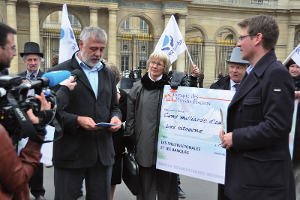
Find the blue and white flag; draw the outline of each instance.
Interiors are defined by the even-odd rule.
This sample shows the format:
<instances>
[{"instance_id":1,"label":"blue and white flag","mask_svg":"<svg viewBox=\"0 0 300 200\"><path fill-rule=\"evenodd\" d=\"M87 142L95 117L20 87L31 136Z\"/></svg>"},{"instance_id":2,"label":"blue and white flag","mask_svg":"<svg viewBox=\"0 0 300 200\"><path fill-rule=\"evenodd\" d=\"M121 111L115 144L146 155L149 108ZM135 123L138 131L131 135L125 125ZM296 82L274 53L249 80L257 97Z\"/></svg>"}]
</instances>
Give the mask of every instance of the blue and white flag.
<instances>
[{"instance_id":1,"label":"blue and white flag","mask_svg":"<svg viewBox=\"0 0 300 200\"><path fill-rule=\"evenodd\" d=\"M154 52L157 51L164 51L169 57L172 64L176 59L177 59L180 54L186 50L187 50L187 47L181 33L177 23L174 16L172 15L167 25L158 42L155 48Z\"/></svg>"},{"instance_id":2,"label":"blue and white flag","mask_svg":"<svg viewBox=\"0 0 300 200\"><path fill-rule=\"evenodd\" d=\"M59 63L61 63L72 58L72 56L75 52L79 50L70 22L68 16L67 5L65 4L64 3L62 11L61 24L61 33L60 37L59 54Z\"/></svg>"}]
</instances>

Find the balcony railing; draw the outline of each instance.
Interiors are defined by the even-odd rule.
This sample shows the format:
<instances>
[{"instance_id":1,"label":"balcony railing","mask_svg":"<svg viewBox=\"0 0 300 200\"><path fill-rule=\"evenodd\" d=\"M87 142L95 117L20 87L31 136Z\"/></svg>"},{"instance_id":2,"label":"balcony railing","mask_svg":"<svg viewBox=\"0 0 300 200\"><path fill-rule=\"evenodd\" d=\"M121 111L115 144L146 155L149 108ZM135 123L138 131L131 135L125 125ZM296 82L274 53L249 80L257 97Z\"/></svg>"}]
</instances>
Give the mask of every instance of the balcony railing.
<instances>
[{"instance_id":1,"label":"balcony railing","mask_svg":"<svg viewBox=\"0 0 300 200\"><path fill-rule=\"evenodd\" d=\"M256 7L258 6L266 8L276 8L278 4L278 0L194 0L193 3L194 4L202 4L217 5L224 6L241 7Z\"/></svg>"}]
</instances>

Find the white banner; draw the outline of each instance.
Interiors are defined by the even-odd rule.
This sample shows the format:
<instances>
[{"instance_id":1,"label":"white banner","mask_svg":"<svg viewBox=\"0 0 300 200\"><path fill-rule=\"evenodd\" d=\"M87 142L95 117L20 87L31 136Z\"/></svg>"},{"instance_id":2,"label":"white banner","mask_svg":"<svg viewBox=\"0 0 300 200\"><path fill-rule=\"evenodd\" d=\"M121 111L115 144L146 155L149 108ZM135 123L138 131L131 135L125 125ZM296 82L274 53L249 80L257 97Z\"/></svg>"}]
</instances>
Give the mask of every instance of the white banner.
<instances>
[{"instance_id":1,"label":"white banner","mask_svg":"<svg viewBox=\"0 0 300 200\"><path fill-rule=\"evenodd\" d=\"M222 123L227 123L221 119L221 114L227 117L227 108L235 92L226 90L221 90L203 89L191 87L179 87L178 90L172 90L169 85L164 87L164 94L162 102L160 126L158 140L158 151L156 167L159 169L189 176L222 184L224 183L225 171L226 149L221 147L221 142L219 138L219 133Z\"/></svg>"},{"instance_id":2,"label":"white banner","mask_svg":"<svg viewBox=\"0 0 300 200\"><path fill-rule=\"evenodd\" d=\"M164 51L170 58L171 64L177 59L180 54L186 50L187 50L187 47L181 33L174 16L172 15L167 25L158 42L155 48L154 52L159 51Z\"/></svg>"},{"instance_id":3,"label":"white banner","mask_svg":"<svg viewBox=\"0 0 300 200\"><path fill-rule=\"evenodd\" d=\"M68 16L67 5L65 4L64 3L62 11L61 24L61 33L60 37L59 54L59 63L61 63L65 61L70 59L75 52L79 50L70 22Z\"/></svg>"}]
</instances>

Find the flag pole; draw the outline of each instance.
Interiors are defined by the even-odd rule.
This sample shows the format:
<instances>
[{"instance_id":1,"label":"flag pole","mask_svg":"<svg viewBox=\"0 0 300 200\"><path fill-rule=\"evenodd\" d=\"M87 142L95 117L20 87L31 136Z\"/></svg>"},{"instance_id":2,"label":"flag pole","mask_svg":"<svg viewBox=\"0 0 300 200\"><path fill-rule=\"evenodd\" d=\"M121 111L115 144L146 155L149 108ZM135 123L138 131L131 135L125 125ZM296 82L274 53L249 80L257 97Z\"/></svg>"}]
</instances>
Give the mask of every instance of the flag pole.
<instances>
[{"instance_id":1,"label":"flag pole","mask_svg":"<svg viewBox=\"0 0 300 200\"><path fill-rule=\"evenodd\" d=\"M293 55L297 48L298 49L300 47L300 43L292 52L285 60L282 64L284 65L290 60L292 55Z\"/></svg>"},{"instance_id":2,"label":"flag pole","mask_svg":"<svg viewBox=\"0 0 300 200\"><path fill-rule=\"evenodd\" d=\"M189 52L187 48L186 51L191 62L192 66L194 66L194 64L191 57Z\"/></svg>"},{"instance_id":3,"label":"flag pole","mask_svg":"<svg viewBox=\"0 0 300 200\"><path fill-rule=\"evenodd\" d=\"M293 50L292 52L285 60L282 64L284 65L290 60L291 56L294 52Z\"/></svg>"}]
</instances>

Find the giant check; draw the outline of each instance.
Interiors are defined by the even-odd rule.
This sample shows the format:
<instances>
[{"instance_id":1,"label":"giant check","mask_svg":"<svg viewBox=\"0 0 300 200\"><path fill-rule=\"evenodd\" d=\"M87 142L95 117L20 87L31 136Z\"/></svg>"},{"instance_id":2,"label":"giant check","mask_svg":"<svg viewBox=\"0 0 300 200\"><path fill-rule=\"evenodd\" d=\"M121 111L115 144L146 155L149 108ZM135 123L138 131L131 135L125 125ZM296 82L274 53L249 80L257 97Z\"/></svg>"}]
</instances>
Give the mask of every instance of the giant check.
<instances>
[{"instance_id":1,"label":"giant check","mask_svg":"<svg viewBox=\"0 0 300 200\"><path fill-rule=\"evenodd\" d=\"M157 168L163 170L181 174L222 184L224 183L225 169L226 149L221 147L221 142L219 138L219 132L221 127L226 124L227 108L235 92L226 90L220 90L202 89L190 87L180 87L176 90L172 90L169 86L165 86L162 103L160 125L159 129L158 142Z\"/></svg>"}]
</instances>

